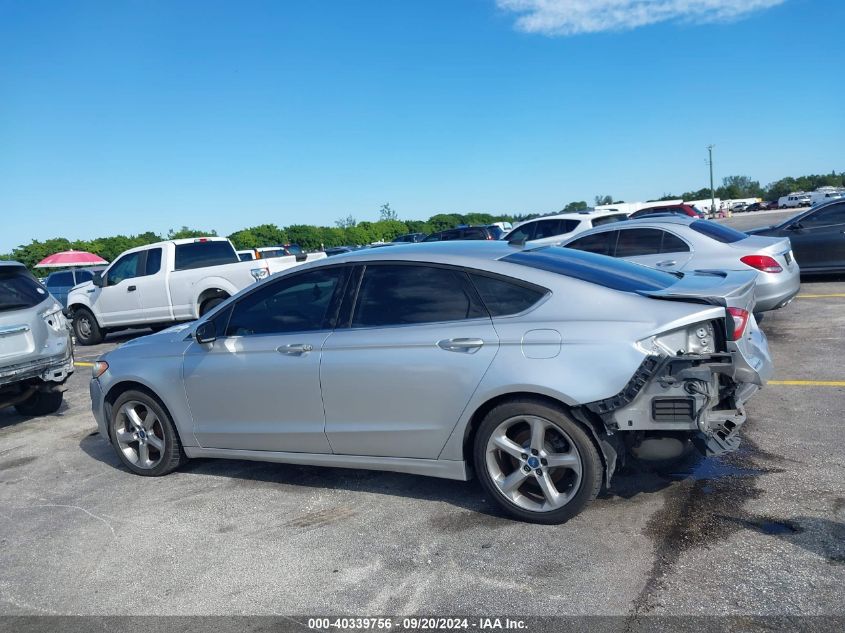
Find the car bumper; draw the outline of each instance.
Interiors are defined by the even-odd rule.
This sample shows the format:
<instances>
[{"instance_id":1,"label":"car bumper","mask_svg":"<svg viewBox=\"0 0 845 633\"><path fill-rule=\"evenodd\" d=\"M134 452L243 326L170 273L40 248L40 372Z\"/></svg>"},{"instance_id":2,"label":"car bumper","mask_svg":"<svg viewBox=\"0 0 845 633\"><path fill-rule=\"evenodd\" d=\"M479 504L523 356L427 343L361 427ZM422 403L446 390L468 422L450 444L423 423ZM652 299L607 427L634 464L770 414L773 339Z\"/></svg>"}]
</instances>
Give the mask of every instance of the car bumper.
<instances>
[{"instance_id":1,"label":"car bumper","mask_svg":"<svg viewBox=\"0 0 845 633\"><path fill-rule=\"evenodd\" d=\"M0 387L32 379L39 379L45 382L51 382L59 384L64 383L74 370L72 353L68 353L17 365L3 367L0 371Z\"/></svg>"},{"instance_id":2,"label":"car bumper","mask_svg":"<svg viewBox=\"0 0 845 633\"><path fill-rule=\"evenodd\" d=\"M100 435L104 438L108 438L106 414L105 409L105 396L102 387L97 379L92 379L89 384L89 390L91 401L92 412L97 424Z\"/></svg>"},{"instance_id":3,"label":"car bumper","mask_svg":"<svg viewBox=\"0 0 845 633\"><path fill-rule=\"evenodd\" d=\"M793 270L786 270L781 273L759 273L755 289L755 297L756 303L755 312L764 312L781 308L789 304L800 291L800 272L793 262Z\"/></svg>"}]
</instances>

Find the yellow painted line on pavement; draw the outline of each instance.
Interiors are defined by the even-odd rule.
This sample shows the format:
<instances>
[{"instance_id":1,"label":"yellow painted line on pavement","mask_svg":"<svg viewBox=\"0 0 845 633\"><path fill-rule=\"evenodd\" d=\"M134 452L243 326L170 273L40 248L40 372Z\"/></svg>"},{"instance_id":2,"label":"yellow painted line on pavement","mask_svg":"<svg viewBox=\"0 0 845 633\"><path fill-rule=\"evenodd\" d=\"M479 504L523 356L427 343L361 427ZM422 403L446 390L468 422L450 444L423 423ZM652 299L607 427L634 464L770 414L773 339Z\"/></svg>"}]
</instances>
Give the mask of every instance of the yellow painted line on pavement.
<instances>
[{"instance_id":1,"label":"yellow painted line on pavement","mask_svg":"<svg viewBox=\"0 0 845 633\"><path fill-rule=\"evenodd\" d=\"M797 386L812 386L835 387L845 387L845 381L827 381L805 380L770 380L767 384L774 385Z\"/></svg>"},{"instance_id":2,"label":"yellow painted line on pavement","mask_svg":"<svg viewBox=\"0 0 845 633\"><path fill-rule=\"evenodd\" d=\"M845 293L832 293L830 294L801 294L797 295L797 298L806 298L810 299L819 298L845 298Z\"/></svg>"},{"instance_id":3,"label":"yellow painted line on pavement","mask_svg":"<svg viewBox=\"0 0 845 633\"><path fill-rule=\"evenodd\" d=\"M89 362L77 361L73 361L75 366L84 367L93 367L95 363Z\"/></svg>"}]
</instances>

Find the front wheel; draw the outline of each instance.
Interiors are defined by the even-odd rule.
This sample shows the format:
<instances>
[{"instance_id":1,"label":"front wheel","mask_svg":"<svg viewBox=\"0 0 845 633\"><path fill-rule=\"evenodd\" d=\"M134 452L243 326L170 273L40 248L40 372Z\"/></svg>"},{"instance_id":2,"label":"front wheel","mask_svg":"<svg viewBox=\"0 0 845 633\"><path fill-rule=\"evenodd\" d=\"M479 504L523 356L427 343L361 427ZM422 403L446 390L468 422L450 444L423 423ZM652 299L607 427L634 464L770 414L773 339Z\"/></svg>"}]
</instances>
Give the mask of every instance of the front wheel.
<instances>
[{"instance_id":1,"label":"front wheel","mask_svg":"<svg viewBox=\"0 0 845 633\"><path fill-rule=\"evenodd\" d=\"M596 448L586 431L562 409L534 400L520 399L501 404L487 414L477 431L474 447L475 469L484 488L509 514L525 521L547 524L563 523L576 515L597 496L602 483L602 463Z\"/></svg>"},{"instance_id":2,"label":"front wheel","mask_svg":"<svg viewBox=\"0 0 845 633\"><path fill-rule=\"evenodd\" d=\"M63 401L63 393L60 391L38 391L26 400L15 405L16 410L22 415L27 416L37 416L48 415L56 412L60 408Z\"/></svg>"},{"instance_id":3,"label":"front wheel","mask_svg":"<svg viewBox=\"0 0 845 633\"><path fill-rule=\"evenodd\" d=\"M73 323L73 328L76 339L81 345L95 345L101 343L104 338L104 334L93 314L87 308L78 308L74 310Z\"/></svg>"},{"instance_id":4,"label":"front wheel","mask_svg":"<svg viewBox=\"0 0 845 633\"><path fill-rule=\"evenodd\" d=\"M145 476L159 476L167 474L176 469L186 459L177 432L170 416L158 400L145 392L131 390L122 394L112 406L109 427L110 438L119 458L128 469L137 474Z\"/></svg>"}]
</instances>

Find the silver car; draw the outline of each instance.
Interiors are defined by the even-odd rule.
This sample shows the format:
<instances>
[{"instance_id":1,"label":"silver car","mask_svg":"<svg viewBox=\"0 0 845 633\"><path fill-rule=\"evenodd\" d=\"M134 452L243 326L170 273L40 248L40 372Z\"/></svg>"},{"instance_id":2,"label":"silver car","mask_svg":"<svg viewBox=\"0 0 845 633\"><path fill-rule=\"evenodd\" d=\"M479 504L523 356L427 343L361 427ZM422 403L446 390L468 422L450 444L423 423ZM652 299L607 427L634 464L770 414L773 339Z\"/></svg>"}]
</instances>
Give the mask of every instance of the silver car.
<instances>
[{"instance_id":1,"label":"silver car","mask_svg":"<svg viewBox=\"0 0 845 633\"><path fill-rule=\"evenodd\" d=\"M140 475L163 476L191 457L214 457L396 471L463 480L475 474L492 497L516 518L545 523L562 523L585 507L632 452L643 458L680 452L688 439L709 455L737 449L745 404L772 372L766 339L752 317L754 273L696 273L680 277L613 258L554 247L524 250L501 241L428 243L362 250L311 263L274 276L232 297L199 321L129 342L98 359L90 386L93 410L102 437L109 439L126 468Z\"/></svg>"},{"instance_id":2,"label":"silver car","mask_svg":"<svg viewBox=\"0 0 845 633\"><path fill-rule=\"evenodd\" d=\"M714 222L675 215L664 215L631 220L581 233L576 237L560 242L560 246L622 258L648 266L668 271L683 271L713 269L728 271L756 271L756 312L763 312L780 308L790 303L800 290L800 268L793 255L789 238L753 236Z\"/></svg>"},{"instance_id":3,"label":"silver car","mask_svg":"<svg viewBox=\"0 0 845 633\"><path fill-rule=\"evenodd\" d=\"M0 262L0 408L15 406L22 415L45 415L57 411L62 403L66 380L73 371L72 348L68 323L62 313L62 306L23 265L15 262Z\"/></svg>"}]
</instances>

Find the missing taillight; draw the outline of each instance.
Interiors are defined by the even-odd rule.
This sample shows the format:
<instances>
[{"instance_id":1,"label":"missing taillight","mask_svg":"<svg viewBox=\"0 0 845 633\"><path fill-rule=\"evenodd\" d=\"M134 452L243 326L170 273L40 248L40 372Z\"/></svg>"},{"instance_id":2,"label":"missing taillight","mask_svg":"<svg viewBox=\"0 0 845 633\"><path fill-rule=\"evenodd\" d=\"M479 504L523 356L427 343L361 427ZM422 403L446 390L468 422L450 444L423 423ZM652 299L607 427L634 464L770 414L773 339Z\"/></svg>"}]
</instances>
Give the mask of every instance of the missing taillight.
<instances>
[{"instance_id":1,"label":"missing taillight","mask_svg":"<svg viewBox=\"0 0 845 633\"><path fill-rule=\"evenodd\" d=\"M764 255L749 255L739 258L741 262L759 271L770 273L780 273L783 269L779 263L772 257Z\"/></svg>"},{"instance_id":2,"label":"missing taillight","mask_svg":"<svg viewBox=\"0 0 845 633\"><path fill-rule=\"evenodd\" d=\"M731 340L739 340L743 335L750 316L749 312L741 308L729 307L727 311L731 318L731 322L733 326ZM729 326L729 333L731 333Z\"/></svg>"}]
</instances>

